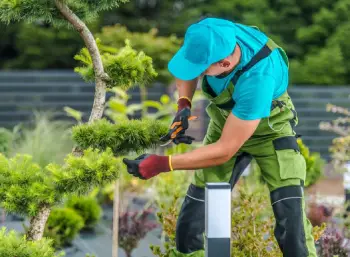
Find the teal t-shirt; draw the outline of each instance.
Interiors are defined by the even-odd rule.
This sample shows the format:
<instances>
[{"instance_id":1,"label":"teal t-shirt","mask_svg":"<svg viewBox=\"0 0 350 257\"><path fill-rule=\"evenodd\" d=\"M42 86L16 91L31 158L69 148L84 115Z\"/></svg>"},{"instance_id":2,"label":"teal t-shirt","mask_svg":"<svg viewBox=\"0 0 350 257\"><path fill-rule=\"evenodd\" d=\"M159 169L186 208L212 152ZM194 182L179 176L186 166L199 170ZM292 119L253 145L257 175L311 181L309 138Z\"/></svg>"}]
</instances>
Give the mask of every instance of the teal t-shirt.
<instances>
[{"instance_id":1,"label":"teal t-shirt","mask_svg":"<svg viewBox=\"0 0 350 257\"><path fill-rule=\"evenodd\" d=\"M232 111L234 115L243 120L253 120L268 117L270 114L272 100L277 98L285 92L288 86L289 77L288 72L288 68L278 50L276 48L270 55L256 64L246 72L242 74L235 85L233 99L236 103ZM236 23L237 30L236 34L237 40L242 52L240 63L231 73L226 76L221 78L213 76L207 76L207 81L215 93L219 94L229 85L230 81L237 71L247 64L251 59L266 43L268 39L264 33L254 28Z\"/></svg>"}]
</instances>

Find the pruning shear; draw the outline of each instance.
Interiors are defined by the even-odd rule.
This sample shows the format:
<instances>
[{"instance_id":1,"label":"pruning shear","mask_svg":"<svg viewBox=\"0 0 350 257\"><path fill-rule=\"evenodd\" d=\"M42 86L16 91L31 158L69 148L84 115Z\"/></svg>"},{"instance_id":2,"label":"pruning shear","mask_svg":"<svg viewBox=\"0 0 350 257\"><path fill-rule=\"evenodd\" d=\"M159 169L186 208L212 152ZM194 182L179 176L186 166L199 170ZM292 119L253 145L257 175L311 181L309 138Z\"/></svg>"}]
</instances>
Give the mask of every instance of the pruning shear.
<instances>
[{"instance_id":1,"label":"pruning shear","mask_svg":"<svg viewBox=\"0 0 350 257\"><path fill-rule=\"evenodd\" d=\"M172 142L177 139L178 142L175 142L175 144L181 143L181 142L189 144L193 142L192 141L196 138L190 137L192 136L185 135L185 130L183 129L187 129L182 126L182 121L177 121L172 124L168 133L164 136L159 139L162 141L166 141L165 143L160 145L161 146L166 146L170 144ZM199 117L195 116L189 116L187 120L190 121L195 120Z\"/></svg>"}]
</instances>

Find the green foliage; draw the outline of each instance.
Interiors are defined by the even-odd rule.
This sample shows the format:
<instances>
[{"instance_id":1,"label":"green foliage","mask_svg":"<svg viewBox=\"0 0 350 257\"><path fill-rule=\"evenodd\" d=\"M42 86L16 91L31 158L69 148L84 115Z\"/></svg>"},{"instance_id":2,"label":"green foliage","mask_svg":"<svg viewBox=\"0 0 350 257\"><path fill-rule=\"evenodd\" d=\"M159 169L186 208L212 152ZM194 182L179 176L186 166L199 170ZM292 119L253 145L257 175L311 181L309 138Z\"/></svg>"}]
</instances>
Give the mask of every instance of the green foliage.
<instances>
[{"instance_id":1,"label":"green foliage","mask_svg":"<svg viewBox=\"0 0 350 257\"><path fill-rule=\"evenodd\" d=\"M335 84L342 85L347 83L346 75L347 71L346 66L343 65L345 61L339 46L331 46L321 49L317 52L313 52L306 55L304 61L296 60L291 62L291 69L292 79L294 83L305 84L328 85ZM328 64L332 63L332 65Z\"/></svg>"},{"instance_id":2,"label":"green foliage","mask_svg":"<svg viewBox=\"0 0 350 257\"><path fill-rule=\"evenodd\" d=\"M110 149L106 149L106 151L101 152L97 149L93 150L90 148L84 151L84 155L79 157L69 154L65 160L65 165L60 165L52 163L43 168L33 161L32 156L19 154L12 158L8 159L0 153L0 198L1 206L8 212L32 216L36 215L41 205L45 205L52 206L57 203L62 199L63 194L70 193L86 193L96 186L102 186L115 180L119 177L120 162L114 156Z\"/></svg>"},{"instance_id":3,"label":"green foliage","mask_svg":"<svg viewBox=\"0 0 350 257\"><path fill-rule=\"evenodd\" d=\"M114 156L111 150L107 147L104 152L97 149L87 148L89 149L84 150L83 155L78 157L70 154L66 157L64 166L51 163L45 168L50 171L52 175L56 191L62 193L74 193L83 194L90 191L97 186L102 186L116 180L119 176L120 162Z\"/></svg>"},{"instance_id":4,"label":"green foliage","mask_svg":"<svg viewBox=\"0 0 350 257\"><path fill-rule=\"evenodd\" d=\"M90 124L84 124L73 127L73 138L80 148L85 149L89 147L97 148L103 150L110 147L115 155L120 156L128 153L132 151L140 152L157 145L160 137L167 133L168 126L158 121L146 119L142 120L122 120L117 124L113 124L104 119L103 119Z\"/></svg>"},{"instance_id":5,"label":"green foliage","mask_svg":"<svg viewBox=\"0 0 350 257\"><path fill-rule=\"evenodd\" d=\"M301 153L305 159L306 163L306 176L305 187L308 187L316 183L319 178L323 175L323 170L325 163L325 161L321 158L320 154L316 152L312 153L310 153L309 148L303 143L302 139L298 138L298 140L297 140Z\"/></svg>"},{"instance_id":6,"label":"green foliage","mask_svg":"<svg viewBox=\"0 0 350 257\"><path fill-rule=\"evenodd\" d=\"M0 128L0 153L7 155L10 150L11 145L13 137L13 134L8 130L4 128Z\"/></svg>"},{"instance_id":7,"label":"green foliage","mask_svg":"<svg viewBox=\"0 0 350 257\"><path fill-rule=\"evenodd\" d=\"M55 249L52 246L52 241L47 239L42 239L38 241L27 241L25 237L18 235L18 233L13 230L7 232L6 228L2 227L0 231L0 256L7 257L50 257L59 257L64 256L63 252L61 253L55 253Z\"/></svg>"},{"instance_id":8,"label":"green foliage","mask_svg":"<svg viewBox=\"0 0 350 257\"><path fill-rule=\"evenodd\" d=\"M58 197L50 180L50 175L48 171L42 168L37 164L33 162L33 158L28 155L16 155L15 157L8 159L4 156L0 154L0 198L1 206L8 212L32 216L36 215L41 205L44 204L52 205L56 202Z\"/></svg>"},{"instance_id":9,"label":"green foliage","mask_svg":"<svg viewBox=\"0 0 350 257\"><path fill-rule=\"evenodd\" d=\"M234 198L232 202L232 241L231 256L240 257L250 256L254 257L263 256L270 257L268 256L275 257L282 256L277 243L275 240L273 231L274 227L274 220L271 206L267 208L270 204L267 191L265 187L259 186L255 188L247 186L240 187L238 193Z\"/></svg>"},{"instance_id":10,"label":"green foliage","mask_svg":"<svg viewBox=\"0 0 350 257\"><path fill-rule=\"evenodd\" d=\"M152 65L152 58L148 56L142 51L138 52L131 47L128 41L125 42L125 46L119 49L108 47L101 45L101 40L96 39L100 52L105 72L109 75L110 79L107 83L107 87L111 88L114 87L120 87L126 90L136 84L144 85L150 82L157 74ZM75 57L75 59L81 62L84 66L75 68L76 72L80 73L83 78L87 81L95 81L95 76L92 63L92 60L87 48L83 48Z\"/></svg>"},{"instance_id":11,"label":"green foliage","mask_svg":"<svg viewBox=\"0 0 350 257\"><path fill-rule=\"evenodd\" d=\"M176 224L178 217L180 209L180 203L183 198L180 198L179 194L174 193L176 194L170 195L171 199L170 204L165 204L167 205L161 204L159 207L160 211L156 214L159 222L162 226L163 234L168 240L163 240L164 247L160 247L159 245L150 245L150 249L151 249L154 256L161 257L170 257L171 252L176 246L175 238L176 236Z\"/></svg>"},{"instance_id":12,"label":"green foliage","mask_svg":"<svg viewBox=\"0 0 350 257\"><path fill-rule=\"evenodd\" d=\"M116 123L130 116L133 116L137 114L137 112L142 111L142 117L147 117L147 119L152 119L162 121L169 124L177 111L177 105L176 101L173 101L169 96L165 94L160 97L159 101L145 99L141 100L141 103L133 104L128 105L128 101L131 97L123 90L116 87L109 90L109 91L114 93L114 96L110 97L107 103L107 109L105 110L105 114ZM198 103L198 102L204 98L203 94L197 91L192 100L193 107ZM175 92L173 98L174 99L178 99L178 94L179 93ZM147 90L148 89L144 88L146 94Z\"/></svg>"},{"instance_id":13,"label":"green foliage","mask_svg":"<svg viewBox=\"0 0 350 257\"><path fill-rule=\"evenodd\" d=\"M274 236L274 231L275 221L268 195L269 195L268 188L261 184L251 184L247 181L236 186L237 190L232 200L232 206L231 225L232 231L231 240L231 257L247 257L245 256L258 257L262 256L271 257L281 257L282 254ZM173 251L176 247L175 237L176 231L176 224L183 198L178 192L174 192L169 195L171 201L161 203L159 207L160 211L157 214L158 219L162 226L164 234L167 239L162 241L163 246L149 245L154 255L160 257L168 257L172 256ZM317 241L325 230L325 226L313 227L313 236Z\"/></svg>"},{"instance_id":14,"label":"green foliage","mask_svg":"<svg viewBox=\"0 0 350 257\"><path fill-rule=\"evenodd\" d=\"M350 6L348 0L299 1L272 1L264 0L238 1L216 0L181 0L177 1L164 0L160 1L130 1L116 9L103 11L100 26L106 25L98 35L106 45L119 48L123 46L125 38L130 38L132 47L139 51L143 51L154 59L154 66L159 73L158 80L167 82L172 79L166 68L167 61L177 49L188 25L205 16L223 17L240 23L257 26L266 33L285 49L291 61L291 83L296 84L320 84L325 85L350 83L350 65L347 61L350 57L350 45L348 41L350 33L350 23L348 17ZM0 52L5 53L5 67L21 67L26 68L30 65L37 67L44 67L43 55L37 52L37 44L41 47L43 54L52 56L47 62L47 67L64 68L73 67L74 63L68 63L74 49L78 44L72 35L61 34L53 28L39 28L35 33L36 37L30 37L34 29L26 26L17 30L17 26L12 25L6 29L0 31L4 33L0 48ZM58 13L53 1L25 1L5 0L0 3L0 21L18 20L35 21L37 17L43 25L53 20L67 24ZM102 1L101 5L91 1L70 1L65 1L79 17L86 21L91 21L99 11L107 9L109 4L114 3L113 7L125 1ZM47 39L42 37L44 29L47 34ZM19 57L13 62L11 58ZM7 59L11 63L6 64ZM59 47L64 48L61 52Z\"/></svg>"},{"instance_id":15,"label":"green foliage","mask_svg":"<svg viewBox=\"0 0 350 257\"><path fill-rule=\"evenodd\" d=\"M21 24L14 24L10 26L8 26L0 22L0 29L3 40L0 41L0 53L1 59L0 68L2 68L7 65L8 62L11 62L18 58L19 53L16 51L15 46L17 41L17 37L20 25Z\"/></svg>"},{"instance_id":16,"label":"green foliage","mask_svg":"<svg viewBox=\"0 0 350 257\"><path fill-rule=\"evenodd\" d=\"M154 194L153 198L156 204L164 208L172 205L173 195L177 195L179 199L185 197L188 187L192 179L192 173L188 171L178 171L176 172L172 172L164 174L156 177L152 187L154 190Z\"/></svg>"},{"instance_id":17,"label":"green foliage","mask_svg":"<svg viewBox=\"0 0 350 257\"><path fill-rule=\"evenodd\" d=\"M65 156L72 150L73 146L70 129L71 124L61 120L54 120L53 114L48 112L35 112L34 114L33 127L23 127L16 135L16 141L11 150L11 156L19 153L31 155L34 162L38 163L40 167L44 167L52 162L59 164L63 164Z\"/></svg>"},{"instance_id":18,"label":"green foliage","mask_svg":"<svg viewBox=\"0 0 350 257\"><path fill-rule=\"evenodd\" d=\"M99 220L100 219L102 210L96 199L96 198L91 197L87 197L71 196L66 203L66 207L73 209L83 218L85 226L85 228L93 228L94 226Z\"/></svg>"},{"instance_id":19,"label":"green foliage","mask_svg":"<svg viewBox=\"0 0 350 257\"><path fill-rule=\"evenodd\" d=\"M52 210L45 227L44 236L47 237L52 238L54 243L55 248L57 248L69 245L79 232L84 226L84 220L77 212L72 209L68 208L57 208Z\"/></svg>"},{"instance_id":20,"label":"green foliage","mask_svg":"<svg viewBox=\"0 0 350 257\"><path fill-rule=\"evenodd\" d=\"M66 28L55 28L46 24L34 24L20 23L18 29L13 47L18 56L18 57L8 61L4 65L5 68L12 69L55 69L57 66L63 69L72 68L73 66L72 58L81 47L83 43L77 32Z\"/></svg>"},{"instance_id":21,"label":"green foliage","mask_svg":"<svg viewBox=\"0 0 350 257\"><path fill-rule=\"evenodd\" d=\"M270 205L265 188L260 186L257 188L252 188L244 187L239 190L239 194L236 195L232 202L232 233L231 256L238 257L253 256L251 257L266 256L277 257L282 255L276 242L273 235L274 220L271 208L267 210L266 206ZM160 257L169 257L172 250L175 246L175 234L177 217L180 209L179 200L179 194L173 194L171 205L161 205L158 215L159 220L168 239L164 244L164 251L158 246L150 245L154 255Z\"/></svg>"},{"instance_id":22,"label":"green foliage","mask_svg":"<svg viewBox=\"0 0 350 257\"><path fill-rule=\"evenodd\" d=\"M255 0L249 1L205 0L187 0L175 1L166 0L157 2L143 1L131 1L116 10L108 12L104 15L106 24L120 23L125 25L132 31L148 31L154 27L159 30L159 34L165 36L175 33L181 38L187 26L205 16L210 16L226 18L244 24L257 26L266 33L285 49L292 63L291 67L292 83L321 84L346 84L350 82L349 63L345 60L349 60L350 47L348 43L350 23L348 17L350 6L348 0L300 1L273 1L265 0L259 1Z\"/></svg>"},{"instance_id":23,"label":"green foliage","mask_svg":"<svg viewBox=\"0 0 350 257\"><path fill-rule=\"evenodd\" d=\"M69 116L73 118L79 123L83 122L82 121L82 119L83 113L70 107L66 106L65 108L64 106L64 111L66 112L67 116Z\"/></svg>"},{"instance_id":24,"label":"green foliage","mask_svg":"<svg viewBox=\"0 0 350 257\"><path fill-rule=\"evenodd\" d=\"M166 122L170 124L173 119L178 107L177 102L172 99L178 99L178 94L179 93L175 92L172 98L165 94L160 97L159 101L151 100L146 100L139 104L130 104L127 108L127 114L134 115L136 111L145 110L145 115L148 118L159 120ZM204 96L199 89L195 94L192 100L192 105L195 106L200 101L204 99ZM149 110L156 110L152 112ZM112 112L114 111L116 110L112 110Z\"/></svg>"},{"instance_id":25,"label":"green foliage","mask_svg":"<svg viewBox=\"0 0 350 257\"><path fill-rule=\"evenodd\" d=\"M111 183L106 185L103 187L94 189L96 190L96 196L98 200L99 204L103 205L107 204L113 204L114 194L115 187L115 183ZM122 175L125 172L121 172ZM121 190L119 191L123 191L125 190Z\"/></svg>"},{"instance_id":26,"label":"green foliage","mask_svg":"<svg viewBox=\"0 0 350 257\"><path fill-rule=\"evenodd\" d=\"M0 2L0 21L8 24L14 22L24 21L29 22L33 22L37 20L41 20L48 23L52 23L57 26L66 25L68 23L64 21L58 9L56 8L55 1L49 0L43 0L39 1L31 0L4 0ZM109 10L116 7L121 3L125 3L127 0L103 0L96 2L97 1L79 0L66 0L59 2L65 3L78 17L86 22L90 22L95 19L97 14L102 11Z\"/></svg>"},{"instance_id":27,"label":"green foliage","mask_svg":"<svg viewBox=\"0 0 350 257\"><path fill-rule=\"evenodd\" d=\"M152 188L154 192L153 198L156 205L159 210L157 214L158 221L162 226L162 235L163 251L160 246L152 245L150 247L155 256L164 257L169 257L173 249L176 245L175 241L176 229L176 224L181 206L192 178L192 173L188 171L179 171L175 172L171 172L163 174L154 178Z\"/></svg>"},{"instance_id":28,"label":"green foliage","mask_svg":"<svg viewBox=\"0 0 350 257\"><path fill-rule=\"evenodd\" d=\"M167 69L167 64L178 49L181 44L181 40L174 36L166 37L157 35L158 31L156 29L152 29L145 33L139 32L133 32L129 31L126 27L119 24L115 24L117 25L103 27L101 32L95 35L103 41L106 46L114 47L118 49L124 46L125 39L130 40L130 46L138 51L144 51L147 55L151 57L153 61L155 70L159 73L157 80L168 84L173 78Z\"/></svg>"}]
</instances>

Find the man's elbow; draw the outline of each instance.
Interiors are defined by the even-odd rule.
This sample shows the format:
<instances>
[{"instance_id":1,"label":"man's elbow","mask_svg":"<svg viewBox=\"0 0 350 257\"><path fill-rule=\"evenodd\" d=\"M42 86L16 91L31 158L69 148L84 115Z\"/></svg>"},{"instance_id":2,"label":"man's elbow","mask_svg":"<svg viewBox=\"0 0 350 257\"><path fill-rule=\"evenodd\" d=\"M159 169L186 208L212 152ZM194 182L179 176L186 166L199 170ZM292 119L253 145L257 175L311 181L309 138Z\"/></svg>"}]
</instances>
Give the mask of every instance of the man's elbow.
<instances>
[{"instance_id":1,"label":"man's elbow","mask_svg":"<svg viewBox=\"0 0 350 257\"><path fill-rule=\"evenodd\" d=\"M237 151L234 147L225 145L226 144L222 144L221 148L220 148L222 159L221 157L222 163L222 164L227 162L235 155Z\"/></svg>"}]
</instances>

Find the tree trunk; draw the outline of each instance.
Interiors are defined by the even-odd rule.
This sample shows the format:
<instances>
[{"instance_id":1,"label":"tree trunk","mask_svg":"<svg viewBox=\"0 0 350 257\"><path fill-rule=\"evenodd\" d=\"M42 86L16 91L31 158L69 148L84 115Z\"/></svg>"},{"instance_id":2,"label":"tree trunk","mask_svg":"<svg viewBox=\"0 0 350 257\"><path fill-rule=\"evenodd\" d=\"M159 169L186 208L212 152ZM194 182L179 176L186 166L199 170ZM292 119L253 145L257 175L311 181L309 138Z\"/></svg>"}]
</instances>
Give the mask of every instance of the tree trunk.
<instances>
[{"instance_id":1,"label":"tree trunk","mask_svg":"<svg viewBox=\"0 0 350 257\"><path fill-rule=\"evenodd\" d=\"M144 118L147 116L147 108L148 107L144 106L144 102L147 101L147 90L145 85L140 85L139 87L140 91L141 103L143 106L142 105L142 110L141 117Z\"/></svg>"},{"instance_id":2,"label":"tree trunk","mask_svg":"<svg viewBox=\"0 0 350 257\"><path fill-rule=\"evenodd\" d=\"M46 205L43 205L39 210L37 215L31 218L30 222L30 226L26 236L28 240L35 241L40 240L43 236L44 231L47 220L50 214L51 210L50 206Z\"/></svg>"},{"instance_id":3,"label":"tree trunk","mask_svg":"<svg viewBox=\"0 0 350 257\"><path fill-rule=\"evenodd\" d=\"M91 32L83 21L70 10L63 0L54 0L57 7L66 20L73 25L73 26L80 34L83 39L92 59L93 63L93 67L95 75L95 90L94 101L92 109L89 120L90 123L101 118L103 115L105 105L106 91L106 82L109 78L107 74L105 73L100 53L95 40Z\"/></svg>"},{"instance_id":4,"label":"tree trunk","mask_svg":"<svg viewBox=\"0 0 350 257\"><path fill-rule=\"evenodd\" d=\"M113 205L113 238L112 253L112 257L118 257L119 241L118 233L119 231L119 187L119 179L118 179L115 184L114 196Z\"/></svg>"}]
</instances>

